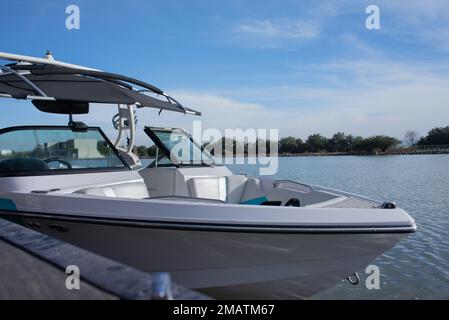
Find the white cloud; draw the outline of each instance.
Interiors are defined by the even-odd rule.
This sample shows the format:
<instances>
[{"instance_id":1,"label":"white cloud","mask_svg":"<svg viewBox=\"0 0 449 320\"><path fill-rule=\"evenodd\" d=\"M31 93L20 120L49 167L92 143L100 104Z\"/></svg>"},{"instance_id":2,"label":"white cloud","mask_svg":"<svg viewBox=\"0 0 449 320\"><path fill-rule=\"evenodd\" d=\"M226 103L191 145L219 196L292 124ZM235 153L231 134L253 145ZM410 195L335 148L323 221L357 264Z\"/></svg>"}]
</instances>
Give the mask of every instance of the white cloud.
<instances>
[{"instance_id":1,"label":"white cloud","mask_svg":"<svg viewBox=\"0 0 449 320\"><path fill-rule=\"evenodd\" d=\"M204 112L203 128L278 128L281 136L293 135L304 138L316 132L329 136L338 131L365 136L379 134L386 134L401 138L407 130L414 129L424 134L432 127L449 125L449 117L449 75L433 73L433 65L428 66L422 65L413 66L387 61L354 61L350 62L308 67L310 72L344 72L354 76L348 85L332 87L308 87L292 85L288 86L265 88L239 89L227 92L222 95L192 92L176 92L176 96L187 105L192 105ZM182 125L190 127L192 118L186 118ZM257 100L258 103L243 102Z\"/></svg>"},{"instance_id":2,"label":"white cloud","mask_svg":"<svg viewBox=\"0 0 449 320\"><path fill-rule=\"evenodd\" d=\"M405 43L422 44L427 45L431 49L442 51L449 51L449 2L446 0L434 0L430 1L410 0L406 2L396 1L379 0L376 4L380 7L382 20L386 17L386 23L381 24L383 31L390 35L395 39Z\"/></svg>"},{"instance_id":3,"label":"white cloud","mask_svg":"<svg viewBox=\"0 0 449 320\"><path fill-rule=\"evenodd\" d=\"M299 20L293 20L284 18L273 21L269 20L255 21L238 25L235 29L236 32L244 33L255 36L266 38L275 38L298 39L307 39L316 37L319 32L317 26L312 23Z\"/></svg>"},{"instance_id":4,"label":"white cloud","mask_svg":"<svg viewBox=\"0 0 449 320\"><path fill-rule=\"evenodd\" d=\"M320 32L319 24L315 21L311 20L280 18L281 19L265 20L255 20L249 21L239 24L232 29L233 33L239 37L241 41L244 41L246 45L257 47L271 47L273 48L281 46L287 42L300 42L316 38Z\"/></svg>"}]
</instances>

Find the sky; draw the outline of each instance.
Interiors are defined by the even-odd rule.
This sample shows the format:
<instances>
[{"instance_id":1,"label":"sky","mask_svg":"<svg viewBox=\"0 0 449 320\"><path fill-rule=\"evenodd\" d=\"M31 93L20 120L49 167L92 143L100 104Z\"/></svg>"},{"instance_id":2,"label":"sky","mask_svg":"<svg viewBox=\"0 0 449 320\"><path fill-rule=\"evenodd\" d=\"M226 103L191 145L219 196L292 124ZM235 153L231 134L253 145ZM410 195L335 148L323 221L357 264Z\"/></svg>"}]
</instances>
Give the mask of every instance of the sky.
<instances>
[{"instance_id":1,"label":"sky","mask_svg":"<svg viewBox=\"0 0 449 320\"><path fill-rule=\"evenodd\" d=\"M1 39L0 51L42 57L46 50L52 50L55 59L131 76L158 86L184 104L203 113L201 118L183 114L147 110L139 115L139 130L138 143L144 144L146 139L142 131L144 125L192 128L192 120L201 120L203 129L254 128L279 129L279 137L291 135L302 138L314 133L330 136L337 131L364 136L384 134L402 139L407 130L414 130L424 135L433 127L449 125L449 1L342 0L314 1L195 1L150 1L146 0L100 1L2 0ZM22 124L66 124L66 117L39 113L28 102L2 99L0 103L0 127ZM90 125L101 125L109 135L114 135L111 118L117 110L110 106L94 106L89 116L77 117ZM66 29L66 7L72 3L80 8L80 30ZM380 29L367 29L365 8L373 3L380 9Z\"/></svg>"}]
</instances>

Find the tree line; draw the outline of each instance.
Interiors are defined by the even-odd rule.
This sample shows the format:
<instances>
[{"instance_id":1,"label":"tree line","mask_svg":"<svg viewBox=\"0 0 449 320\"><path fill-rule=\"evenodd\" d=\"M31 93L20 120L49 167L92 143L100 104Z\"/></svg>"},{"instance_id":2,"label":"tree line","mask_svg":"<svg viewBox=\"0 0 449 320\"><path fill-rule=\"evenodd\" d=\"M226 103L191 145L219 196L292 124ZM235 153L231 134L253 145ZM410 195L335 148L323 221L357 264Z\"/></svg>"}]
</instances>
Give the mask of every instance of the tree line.
<instances>
[{"instance_id":1,"label":"tree line","mask_svg":"<svg viewBox=\"0 0 449 320\"><path fill-rule=\"evenodd\" d=\"M134 153L138 155L140 157L149 157L153 158L155 157L157 152L157 148L156 145L152 145L151 147L141 146L136 146L134 149Z\"/></svg>"},{"instance_id":2,"label":"tree line","mask_svg":"<svg viewBox=\"0 0 449 320\"><path fill-rule=\"evenodd\" d=\"M342 132L335 133L330 139L319 134L312 134L305 140L293 137L288 137L280 139L279 144L279 154L322 153L365 153L370 154L380 152L386 152L387 150L400 144L402 142L393 137L382 135L378 135L365 138L358 136L348 135Z\"/></svg>"},{"instance_id":3,"label":"tree line","mask_svg":"<svg viewBox=\"0 0 449 320\"><path fill-rule=\"evenodd\" d=\"M282 155L312 153L336 153L359 154L369 154L384 153L393 148L404 146L415 148L420 146L437 145L449 145L449 126L432 128L425 136L420 137L416 131L407 131L402 141L390 136L384 135L376 135L368 137L355 136L341 132L335 133L332 137L328 138L318 133L310 135L305 140L291 136L281 138L278 142L278 153ZM251 143L238 141L227 138L222 139L213 143L207 143L203 146L214 155L218 149L224 155L251 155L260 153L259 146L263 146L265 154L270 155L270 141L266 140ZM135 150L139 157L154 157L156 154L156 145L151 147L139 146Z\"/></svg>"}]
</instances>

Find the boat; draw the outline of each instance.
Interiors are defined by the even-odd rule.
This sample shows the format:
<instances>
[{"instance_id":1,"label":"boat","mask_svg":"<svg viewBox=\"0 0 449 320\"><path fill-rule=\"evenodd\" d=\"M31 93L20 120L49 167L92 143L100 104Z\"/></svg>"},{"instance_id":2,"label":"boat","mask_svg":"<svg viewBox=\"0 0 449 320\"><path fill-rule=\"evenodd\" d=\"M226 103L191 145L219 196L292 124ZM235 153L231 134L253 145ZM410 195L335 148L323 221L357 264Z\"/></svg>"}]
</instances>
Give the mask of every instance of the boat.
<instances>
[{"instance_id":1,"label":"boat","mask_svg":"<svg viewBox=\"0 0 449 320\"><path fill-rule=\"evenodd\" d=\"M414 219L393 202L382 202L346 192L300 182L235 174L225 166L217 164L212 156L183 129L145 126L144 131L157 147L158 155L149 166L144 167L133 150L137 126L137 115L149 108L198 116L202 113L183 105L160 89L143 81L126 76L54 60L51 52L42 58L1 53L0 97L27 100L41 112L67 115L69 124L7 127L0 129L0 217L147 272L169 272L174 282L219 299L300 299L309 297L336 284L360 270L417 229ZM113 121L118 133L116 139L109 139L101 129L75 120L78 115L87 113L99 103L119 109ZM7 103L2 108L3 115L7 113ZM121 141L127 136L127 144Z\"/></svg>"}]
</instances>

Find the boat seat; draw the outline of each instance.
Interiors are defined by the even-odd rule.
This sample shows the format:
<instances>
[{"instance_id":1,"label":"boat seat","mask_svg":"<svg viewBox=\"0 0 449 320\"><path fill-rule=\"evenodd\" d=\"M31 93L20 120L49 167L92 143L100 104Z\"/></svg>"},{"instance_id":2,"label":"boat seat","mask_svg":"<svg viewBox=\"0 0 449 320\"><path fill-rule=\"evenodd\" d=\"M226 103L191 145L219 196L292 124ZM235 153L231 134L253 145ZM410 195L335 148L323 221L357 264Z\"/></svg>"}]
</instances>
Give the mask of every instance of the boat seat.
<instances>
[{"instance_id":1,"label":"boat seat","mask_svg":"<svg viewBox=\"0 0 449 320\"><path fill-rule=\"evenodd\" d=\"M254 178L248 178L241 198L239 203L241 204L256 205L260 205L269 200L266 195L262 187L260 179Z\"/></svg>"},{"instance_id":2,"label":"boat seat","mask_svg":"<svg viewBox=\"0 0 449 320\"><path fill-rule=\"evenodd\" d=\"M224 201L228 203L239 204L251 204L258 205L268 200L261 186L259 178L249 178L243 175L229 175L231 176L219 177L214 176L208 177L195 177L187 180L190 196L195 198L212 199Z\"/></svg>"},{"instance_id":3,"label":"boat seat","mask_svg":"<svg viewBox=\"0 0 449 320\"><path fill-rule=\"evenodd\" d=\"M213 176L206 176L204 177L198 177L190 178L187 182L188 187L190 196L195 198L212 199L224 201L226 200L226 181L225 177Z\"/></svg>"},{"instance_id":4,"label":"boat seat","mask_svg":"<svg viewBox=\"0 0 449 320\"><path fill-rule=\"evenodd\" d=\"M248 177L243 175L232 175L226 177L227 197L227 202L237 204L248 204L259 205L268 200L262 187L259 179L257 178Z\"/></svg>"},{"instance_id":5,"label":"boat seat","mask_svg":"<svg viewBox=\"0 0 449 320\"><path fill-rule=\"evenodd\" d=\"M245 175L229 175L231 176L226 176L226 202L231 203L238 204L241 202L242 198L248 179Z\"/></svg>"},{"instance_id":6,"label":"boat seat","mask_svg":"<svg viewBox=\"0 0 449 320\"><path fill-rule=\"evenodd\" d=\"M148 190L144 182L129 182L117 184L86 188L75 191L74 193L96 196L113 197L125 198L140 199L149 198Z\"/></svg>"}]
</instances>

